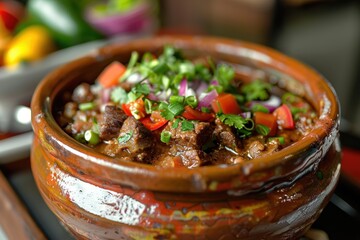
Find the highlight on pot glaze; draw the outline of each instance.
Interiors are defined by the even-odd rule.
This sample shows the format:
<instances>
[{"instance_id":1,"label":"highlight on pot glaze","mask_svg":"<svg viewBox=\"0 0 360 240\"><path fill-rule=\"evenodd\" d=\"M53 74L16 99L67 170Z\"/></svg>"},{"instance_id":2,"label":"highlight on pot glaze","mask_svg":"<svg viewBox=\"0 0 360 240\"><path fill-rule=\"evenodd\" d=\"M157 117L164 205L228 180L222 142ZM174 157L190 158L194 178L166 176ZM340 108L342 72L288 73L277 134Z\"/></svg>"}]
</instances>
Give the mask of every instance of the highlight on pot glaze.
<instances>
[{"instance_id":1,"label":"highlight on pot glaze","mask_svg":"<svg viewBox=\"0 0 360 240\"><path fill-rule=\"evenodd\" d=\"M113 45L100 49L96 53L66 65L51 74L39 85L32 102L33 124L35 135L31 158L34 177L42 195L49 207L75 236L82 239L280 239L298 238L304 234L318 217L329 200L339 178L340 166L340 147L337 139L339 123L339 114L337 98L329 84L317 73L300 63L270 49L253 44L218 38L178 36L176 37L160 37ZM92 84L101 71L112 62L117 61L127 63L133 51L146 52L158 52L168 43L182 50L186 56L198 57L209 56L222 62L233 66L237 74L248 80L260 72L266 72L276 84L304 97L314 108L319 118L307 135L292 144L276 152L236 164L224 164L194 168L166 168L114 158L103 154L90 147L78 142L62 130L56 121L56 111L61 103L65 92L84 82Z\"/></svg>"}]
</instances>

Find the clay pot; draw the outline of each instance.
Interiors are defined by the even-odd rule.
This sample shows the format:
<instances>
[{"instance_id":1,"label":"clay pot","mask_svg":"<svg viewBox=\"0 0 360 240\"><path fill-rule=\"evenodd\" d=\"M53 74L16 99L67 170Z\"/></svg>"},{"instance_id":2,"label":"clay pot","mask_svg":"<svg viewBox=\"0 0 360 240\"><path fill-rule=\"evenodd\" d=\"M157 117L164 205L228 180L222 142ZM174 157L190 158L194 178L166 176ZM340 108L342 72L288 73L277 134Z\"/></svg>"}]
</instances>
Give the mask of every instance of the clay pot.
<instances>
[{"instance_id":1,"label":"clay pot","mask_svg":"<svg viewBox=\"0 0 360 240\"><path fill-rule=\"evenodd\" d=\"M106 46L90 55L68 64L53 72L44 79L38 87L33 97L32 106L32 122L35 134L31 157L32 169L38 188L49 207L76 237L84 239L279 239L299 238L307 231L326 205L338 181L340 168L340 147L337 139L339 124L339 106L337 98L329 83L318 73L306 66L269 48L249 43L226 39L188 36L167 37L165 36ZM134 50L141 52L149 51L160 52L164 44L171 44L182 49L187 57L211 56L217 60L233 64L238 74L245 79L265 71L280 85L306 97L313 105L319 114L319 118L310 134L294 144L273 154L235 165L206 166L195 169L164 169L139 163L125 161L105 156L71 138L59 126L53 118L62 102L62 95L82 82L92 82L105 66L114 60L126 63Z\"/></svg>"}]
</instances>

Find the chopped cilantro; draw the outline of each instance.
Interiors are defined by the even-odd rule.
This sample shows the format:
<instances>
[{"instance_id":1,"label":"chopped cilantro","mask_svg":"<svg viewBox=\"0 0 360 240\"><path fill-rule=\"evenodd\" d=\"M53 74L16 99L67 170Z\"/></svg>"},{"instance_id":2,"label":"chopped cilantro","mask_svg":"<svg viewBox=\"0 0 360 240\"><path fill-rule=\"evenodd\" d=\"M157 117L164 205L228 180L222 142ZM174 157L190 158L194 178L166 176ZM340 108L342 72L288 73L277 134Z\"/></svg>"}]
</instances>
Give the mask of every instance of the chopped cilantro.
<instances>
[{"instance_id":1,"label":"chopped cilantro","mask_svg":"<svg viewBox=\"0 0 360 240\"><path fill-rule=\"evenodd\" d=\"M252 130L254 126L254 122L250 119L246 118L246 119L238 115L230 114L225 114L221 113L217 115L219 116L217 117L221 120L220 121L227 125L235 128L239 130L245 129L246 130Z\"/></svg>"},{"instance_id":2,"label":"chopped cilantro","mask_svg":"<svg viewBox=\"0 0 360 240\"><path fill-rule=\"evenodd\" d=\"M136 87L132 89L133 92L142 94L147 95L150 93L150 89L148 84L138 84L135 86Z\"/></svg>"},{"instance_id":3,"label":"chopped cilantro","mask_svg":"<svg viewBox=\"0 0 360 240\"><path fill-rule=\"evenodd\" d=\"M133 135L133 131L132 130L128 132L121 135L118 139L118 141L120 144L125 143L130 140Z\"/></svg>"},{"instance_id":4,"label":"chopped cilantro","mask_svg":"<svg viewBox=\"0 0 360 240\"><path fill-rule=\"evenodd\" d=\"M122 104L127 102L128 101L128 97L127 93L124 89L120 87L117 87L113 89L111 93L111 99L113 102Z\"/></svg>"},{"instance_id":5,"label":"chopped cilantro","mask_svg":"<svg viewBox=\"0 0 360 240\"><path fill-rule=\"evenodd\" d=\"M220 86L222 86L222 87L224 91L229 88L233 79L235 75L235 73L234 69L230 66L223 64L222 64L216 68L215 73L215 79L218 81Z\"/></svg>"},{"instance_id":6,"label":"chopped cilantro","mask_svg":"<svg viewBox=\"0 0 360 240\"><path fill-rule=\"evenodd\" d=\"M254 112L260 112L269 113L269 109L264 106L260 104L255 104L251 107L251 111Z\"/></svg>"},{"instance_id":7,"label":"chopped cilantro","mask_svg":"<svg viewBox=\"0 0 360 240\"><path fill-rule=\"evenodd\" d=\"M254 81L249 83L242 87L241 92L244 94L247 101L258 100L267 100L270 96L269 91L270 93L271 88L271 84L260 80L256 80Z\"/></svg>"}]
</instances>

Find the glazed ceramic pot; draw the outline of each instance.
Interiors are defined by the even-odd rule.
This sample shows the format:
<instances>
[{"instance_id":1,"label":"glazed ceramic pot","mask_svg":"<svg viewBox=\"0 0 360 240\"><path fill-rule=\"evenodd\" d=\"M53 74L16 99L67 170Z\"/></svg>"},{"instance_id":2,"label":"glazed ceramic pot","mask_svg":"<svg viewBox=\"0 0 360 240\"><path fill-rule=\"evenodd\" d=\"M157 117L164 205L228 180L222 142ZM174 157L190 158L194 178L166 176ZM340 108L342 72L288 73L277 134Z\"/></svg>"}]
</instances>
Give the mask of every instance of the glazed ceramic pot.
<instances>
[{"instance_id":1,"label":"glazed ceramic pot","mask_svg":"<svg viewBox=\"0 0 360 240\"><path fill-rule=\"evenodd\" d=\"M337 97L328 82L318 73L306 66L269 48L253 44L226 39L188 36L159 37L106 46L90 55L68 64L53 72L44 79L38 87L33 97L32 106L32 121L35 137L31 155L32 170L38 187L48 206L64 224L70 232L80 239L295 239L303 235L320 214L330 197L338 181L340 169L340 149L338 141L339 115L339 107ZM134 162L128 162L103 155L71 138L59 126L54 119L55 110L62 104L61 96L82 82L94 82L96 77L106 65L115 60L126 63L132 51L147 52L159 52L165 44L171 44L181 49L187 57L209 56L232 65L243 79L250 78L260 72L266 72L272 81L287 89L303 96L312 103L319 116L310 134L286 148L273 154L234 165L207 166L194 169L166 169Z\"/></svg>"}]
</instances>

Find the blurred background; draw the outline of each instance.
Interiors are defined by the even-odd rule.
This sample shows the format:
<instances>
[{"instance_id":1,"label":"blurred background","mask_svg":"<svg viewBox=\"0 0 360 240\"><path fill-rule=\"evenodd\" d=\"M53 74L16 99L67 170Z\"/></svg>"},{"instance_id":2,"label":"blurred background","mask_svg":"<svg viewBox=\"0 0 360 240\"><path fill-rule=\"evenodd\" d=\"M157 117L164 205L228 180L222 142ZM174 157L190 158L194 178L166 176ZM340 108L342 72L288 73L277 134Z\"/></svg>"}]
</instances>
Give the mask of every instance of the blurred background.
<instances>
[{"instance_id":1,"label":"blurred background","mask_svg":"<svg viewBox=\"0 0 360 240\"><path fill-rule=\"evenodd\" d=\"M320 219L314 226L329 232L330 239L343 239L348 236L352 239L360 239L358 228L360 222L359 211L360 171L359 173L360 126L360 1L348 0L166 0L1 0L0 8L0 139L8 139L30 129L18 127L19 131L14 131L14 121L5 117L14 114L15 108L28 106L34 89L41 78L54 68L105 44L118 41L126 41L140 37L161 34L195 34L221 36L262 44L276 49L307 64L325 76L333 86L339 97L342 112L341 133L341 140L345 149L344 153L343 168L351 174L351 182L346 176L340 183L335 196ZM48 216L43 207L35 203L42 202L39 196L29 195L29 189L35 191L33 186L23 190L24 183L32 184L28 163L23 164L26 170L23 175L13 174L20 168L12 163L23 159L28 162L29 146L17 140L17 150L7 142L6 148L0 143L0 168L16 192L24 201L27 208L49 238L58 239L67 239L66 232L51 221L39 223ZM23 111L22 120L29 116L29 111ZM61 236L66 238L55 238Z\"/></svg>"}]
</instances>

